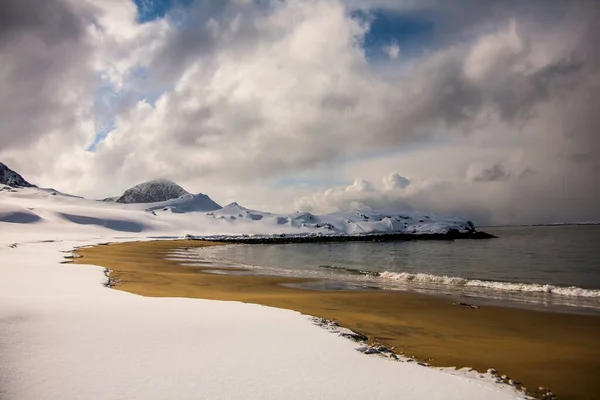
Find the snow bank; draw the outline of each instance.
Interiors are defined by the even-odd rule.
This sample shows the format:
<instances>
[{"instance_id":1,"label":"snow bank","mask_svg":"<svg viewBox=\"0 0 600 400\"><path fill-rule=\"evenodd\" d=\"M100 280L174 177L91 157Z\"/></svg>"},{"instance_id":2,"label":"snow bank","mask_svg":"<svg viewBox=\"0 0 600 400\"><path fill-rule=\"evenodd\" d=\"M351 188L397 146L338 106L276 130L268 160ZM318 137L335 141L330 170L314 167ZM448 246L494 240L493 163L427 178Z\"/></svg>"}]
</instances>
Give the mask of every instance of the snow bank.
<instances>
[{"instance_id":1,"label":"snow bank","mask_svg":"<svg viewBox=\"0 0 600 400\"><path fill-rule=\"evenodd\" d=\"M490 400L519 398L512 388L494 384L488 380L457 376L429 368L364 355L354 351L357 345L312 325L308 318L294 312L247 304L186 299L166 299L146 298L105 288L102 284L105 278L101 268L59 264L63 255L58 251L70 249L81 241L25 244L1 248L0 287L0 397L4 399L76 399L279 398L397 398L399 394L408 399L446 399L485 398Z\"/></svg>"}]
</instances>

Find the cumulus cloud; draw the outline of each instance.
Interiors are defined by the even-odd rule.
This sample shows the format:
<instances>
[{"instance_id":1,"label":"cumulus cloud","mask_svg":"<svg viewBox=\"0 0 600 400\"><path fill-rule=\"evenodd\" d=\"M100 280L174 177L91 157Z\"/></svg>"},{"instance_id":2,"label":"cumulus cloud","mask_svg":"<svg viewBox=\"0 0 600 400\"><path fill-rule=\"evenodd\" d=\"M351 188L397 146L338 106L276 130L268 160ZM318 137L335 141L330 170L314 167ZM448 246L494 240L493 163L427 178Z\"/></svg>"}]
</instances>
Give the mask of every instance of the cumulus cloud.
<instances>
[{"instance_id":1,"label":"cumulus cloud","mask_svg":"<svg viewBox=\"0 0 600 400\"><path fill-rule=\"evenodd\" d=\"M389 190L400 189L404 189L410 185L411 181L408 179L402 176L399 173L395 172L382 178L384 188Z\"/></svg>"},{"instance_id":2,"label":"cumulus cloud","mask_svg":"<svg viewBox=\"0 0 600 400\"><path fill-rule=\"evenodd\" d=\"M600 219L598 184L600 149L598 136L600 95L600 59L598 50L600 6L589 1L464 1L462 8L441 0L416 2L295 0L262 2L197 0L190 8L150 23L138 24L134 2L51 0L31 10L18 0L0 4L0 59L0 157L35 182L98 197L110 196L139 181L163 176L212 195L220 201L235 200L281 210L293 201L317 211L351 206L408 208L474 214L487 221L558 219ZM371 23L351 17L357 8L427 15L436 28L436 46L418 55L385 65L372 64L366 56L364 39ZM309 173L330 178L332 186L312 190L273 187L273 180ZM115 130L97 144L95 152L86 151L100 128L115 125ZM340 180L353 181L357 175L365 178L345 187L332 184ZM386 48L391 59L398 58L399 46ZM360 164L365 172L349 173L352 164ZM104 105L98 93L108 93L109 103ZM385 156L389 152L406 152L399 158ZM398 174L384 175L396 170L411 176L410 180ZM534 210L524 204L538 204Z\"/></svg>"},{"instance_id":3,"label":"cumulus cloud","mask_svg":"<svg viewBox=\"0 0 600 400\"><path fill-rule=\"evenodd\" d=\"M352 185L346 187L344 191L351 192L369 192L375 190L373 184L370 182L366 180L362 179L356 179L353 183Z\"/></svg>"}]
</instances>

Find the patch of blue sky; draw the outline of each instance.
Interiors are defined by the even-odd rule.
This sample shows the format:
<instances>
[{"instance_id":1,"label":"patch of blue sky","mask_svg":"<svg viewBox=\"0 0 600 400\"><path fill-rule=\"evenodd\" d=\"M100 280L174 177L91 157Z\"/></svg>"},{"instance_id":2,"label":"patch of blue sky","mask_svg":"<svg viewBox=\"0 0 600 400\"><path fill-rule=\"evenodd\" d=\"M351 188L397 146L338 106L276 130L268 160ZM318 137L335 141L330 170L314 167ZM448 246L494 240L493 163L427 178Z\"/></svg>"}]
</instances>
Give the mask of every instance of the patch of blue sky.
<instances>
[{"instance_id":1,"label":"patch of blue sky","mask_svg":"<svg viewBox=\"0 0 600 400\"><path fill-rule=\"evenodd\" d=\"M177 7L186 7L191 5L196 0L133 0L138 10L137 17L137 21L140 23L144 23L154 21L163 18L172 10Z\"/></svg>"},{"instance_id":2,"label":"patch of blue sky","mask_svg":"<svg viewBox=\"0 0 600 400\"><path fill-rule=\"evenodd\" d=\"M150 83L148 68L139 66L131 70L125 78L122 90L118 91L113 84L98 75L99 84L94 96L93 106L95 135L92 143L86 150L94 152L98 144L108 136L111 132L117 128L117 123L116 118L119 107L126 103L135 103L143 101L154 107L156 102L164 93L168 92L172 88Z\"/></svg>"},{"instance_id":3,"label":"patch of blue sky","mask_svg":"<svg viewBox=\"0 0 600 400\"><path fill-rule=\"evenodd\" d=\"M111 131L115 129L116 125L115 117L119 99L119 94L113 85L100 76L98 76L99 85L94 95L93 103L94 125L95 135L92 144L88 147L88 151L95 151L97 146Z\"/></svg>"},{"instance_id":4,"label":"patch of blue sky","mask_svg":"<svg viewBox=\"0 0 600 400\"><path fill-rule=\"evenodd\" d=\"M352 11L352 17L364 22L368 22L370 27L364 38L363 46L368 59L372 61L378 61L390 58L389 47L396 44L399 49L399 57L404 58L419 55L431 48L435 45L435 23L424 13L417 13L397 12L388 10Z\"/></svg>"},{"instance_id":5,"label":"patch of blue sky","mask_svg":"<svg viewBox=\"0 0 600 400\"><path fill-rule=\"evenodd\" d=\"M104 130L98 131L96 133L94 139L92 143L86 150L90 152L95 152L99 143L103 141L110 133L116 129L116 125L114 125L106 127Z\"/></svg>"},{"instance_id":6,"label":"patch of blue sky","mask_svg":"<svg viewBox=\"0 0 600 400\"><path fill-rule=\"evenodd\" d=\"M150 80L150 70L146 67L139 66L134 68L130 71L125 79L126 83L123 94L129 96L130 100L137 101L145 101L153 107L154 107L157 100L165 93L171 90L173 87L166 85L160 85Z\"/></svg>"}]
</instances>

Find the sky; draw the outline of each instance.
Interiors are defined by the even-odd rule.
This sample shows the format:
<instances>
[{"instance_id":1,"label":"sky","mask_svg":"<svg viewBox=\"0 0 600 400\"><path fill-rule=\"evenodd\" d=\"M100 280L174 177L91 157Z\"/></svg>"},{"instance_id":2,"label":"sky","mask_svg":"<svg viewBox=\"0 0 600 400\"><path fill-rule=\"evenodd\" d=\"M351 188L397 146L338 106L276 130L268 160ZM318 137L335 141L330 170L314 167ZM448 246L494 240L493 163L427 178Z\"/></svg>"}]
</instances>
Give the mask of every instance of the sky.
<instances>
[{"instance_id":1,"label":"sky","mask_svg":"<svg viewBox=\"0 0 600 400\"><path fill-rule=\"evenodd\" d=\"M353 208L415 210L465 216L480 225L545 223L600 220L600 35L600 2L551 0L368 0L46 0L31 7L29 1L5 0L0 3L0 160L38 185L92 198L113 196L142 181L158 178L172 179L191 192L205 193L222 205L234 201L251 208L276 212L309 211L323 213Z\"/></svg>"}]
</instances>

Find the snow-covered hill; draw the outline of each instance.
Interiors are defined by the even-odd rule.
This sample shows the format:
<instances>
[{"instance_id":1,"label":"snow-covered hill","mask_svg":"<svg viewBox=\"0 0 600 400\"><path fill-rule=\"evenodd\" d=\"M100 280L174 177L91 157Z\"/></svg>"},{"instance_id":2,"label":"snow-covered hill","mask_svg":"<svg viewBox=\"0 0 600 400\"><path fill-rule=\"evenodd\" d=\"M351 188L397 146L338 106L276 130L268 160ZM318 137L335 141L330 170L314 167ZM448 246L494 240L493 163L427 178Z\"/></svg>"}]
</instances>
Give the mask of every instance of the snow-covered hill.
<instances>
[{"instance_id":1,"label":"snow-covered hill","mask_svg":"<svg viewBox=\"0 0 600 400\"><path fill-rule=\"evenodd\" d=\"M469 221L461 217L436 215L430 213L364 210L354 210L323 215L314 214L307 212L298 212L290 214L276 214L248 209L236 203L232 203L216 211L207 213L209 217L226 222L233 225L262 227L253 232L256 235L275 235L283 233L298 237L315 235L326 236L366 235L395 233L420 235L425 234L444 234L452 230L460 232L468 232L472 230Z\"/></svg>"},{"instance_id":2,"label":"snow-covered hill","mask_svg":"<svg viewBox=\"0 0 600 400\"><path fill-rule=\"evenodd\" d=\"M20 175L16 172L7 167L7 166L0 161L0 184L9 186L13 188L26 187L31 187L35 186L28 182Z\"/></svg>"},{"instance_id":3,"label":"snow-covered hill","mask_svg":"<svg viewBox=\"0 0 600 400\"><path fill-rule=\"evenodd\" d=\"M113 202L125 204L148 204L146 210L151 211L158 210L171 211L176 213L180 213L202 211L214 211L222 207L204 194L200 193L196 195L191 194L180 186L173 182L168 180L161 179L145 182L137 185L129 189L120 197L113 197L102 200L104 202Z\"/></svg>"},{"instance_id":4,"label":"snow-covered hill","mask_svg":"<svg viewBox=\"0 0 600 400\"><path fill-rule=\"evenodd\" d=\"M192 195L176 184L167 180L154 180L134 186L115 201L93 201L65 194L52 189L42 189L30 185L17 173L0 164L3 168L5 181L14 185L6 190L0 190L0 223L10 223L15 230L15 225L41 224L51 229L83 229L107 233L116 231L135 233L153 232L153 234L210 238L245 238L294 237L300 238L318 236L330 237L390 234L419 235L445 234L451 232L471 232L473 228L469 221L461 217L436 215L428 213L393 211L355 210L324 215L301 212L289 214L277 214L248 209L235 202L222 207L203 194Z\"/></svg>"},{"instance_id":5,"label":"snow-covered hill","mask_svg":"<svg viewBox=\"0 0 600 400\"><path fill-rule=\"evenodd\" d=\"M180 197L162 202L154 203L145 210L152 211L156 210L169 211L176 213L198 212L218 210L222 207L205 194L200 193L196 195L187 194Z\"/></svg>"},{"instance_id":6,"label":"snow-covered hill","mask_svg":"<svg viewBox=\"0 0 600 400\"><path fill-rule=\"evenodd\" d=\"M38 224L42 230L82 229L107 235L114 231L136 233L141 235L216 237L273 237L284 235L288 237L365 235L398 233L411 235L442 234L452 231L467 232L471 229L467 220L463 218L413 212L352 211L323 215L300 212L289 214L277 214L252 210L233 203L221 208L204 195L185 195L178 198L156 203L129 204L96 201L79 198L52 191L32 187L0 191L0 223L11 223L10 229L19 229L17 225Z\"/></svg>"}]
</instances>

